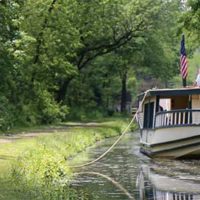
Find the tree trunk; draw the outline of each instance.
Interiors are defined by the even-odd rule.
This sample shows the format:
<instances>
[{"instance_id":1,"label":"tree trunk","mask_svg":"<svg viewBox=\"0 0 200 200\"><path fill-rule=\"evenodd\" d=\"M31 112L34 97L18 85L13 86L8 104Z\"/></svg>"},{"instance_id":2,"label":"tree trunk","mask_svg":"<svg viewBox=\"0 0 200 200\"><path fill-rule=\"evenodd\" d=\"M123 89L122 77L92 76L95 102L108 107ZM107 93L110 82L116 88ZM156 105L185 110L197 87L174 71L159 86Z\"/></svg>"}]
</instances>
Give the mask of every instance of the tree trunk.
<instances>
[{"instance_id":1,"label":"tree trunk","mask_svg":"<svg viewBox=\"0 0 200 200\"><path fill-rule=\"evenodd\" d=\"M121 89L121 113L126 112L126 108L127 94L127 87L126 89L127 85L127 73L124 73L122 77L121 84L122 82Z\"/></svg>"},{"instance_id":2,"label":"tree trunk","mask_svg":"<svg viewBox=\"0 0 200 200\"><path fill-rule=\"evenodd\" d=\"M73 78L71 78L63 80L60 84L59 89L56 94L56 101L59 103L63 103L65 99L67 92L67 88L69 84Z\"/></svg>"}]
</instances>

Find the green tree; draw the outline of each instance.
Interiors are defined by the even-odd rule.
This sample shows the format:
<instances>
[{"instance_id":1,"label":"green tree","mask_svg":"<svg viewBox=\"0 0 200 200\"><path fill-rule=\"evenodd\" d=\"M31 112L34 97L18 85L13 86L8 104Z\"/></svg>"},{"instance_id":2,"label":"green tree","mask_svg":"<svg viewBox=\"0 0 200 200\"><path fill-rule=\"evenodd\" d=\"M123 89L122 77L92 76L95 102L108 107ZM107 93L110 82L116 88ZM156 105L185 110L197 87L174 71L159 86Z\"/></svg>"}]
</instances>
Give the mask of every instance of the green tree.
<instances>
[{"instance_id":1,"label":"green tree","mask_svg":"<svg viewBox=\"0 0 200 200\"><path fill-rule=\"evenodd\" d=\"M135 80L135 73L139 79L139 74L143 74L140 78L150 77L148 76L154 77L167 84L170 79L178 72L178 64L177 45L178 43L176 35L177 28L176 27L178 22L179 6L178 1L174 2L165 2L157 1L157 3L153 10L154 10L154 14L149 17L147 22L148 28L137 32L138 35L133 37L129 42L106 55L101 55L94 61L90 61L89 65L80 70L80 73L83 79L81 79L80 88L82 87L84 83L87 83L87 90L91 89L87 97L79 96L79 99L83 98L82 100L88 97L88 105L90 100L93 99L93 103L99 106L99 102L104 103L100 105L107 109L109 104L105 102L112 102L112 104L117 104L116 100L120 97L121 111L124 112L126 105L126 101L128 93L127 87L129 82L132 82L131 91L133 94L138 84ZM74 94L70 92L75 89L73 83L70 90L68 99L73 99ZM102 87L102 83L106 82L109 83L106 87ZM95 96L98 96L97 100L95 100ZM106 98L103 96L106 92ZM95 76L95 81L92 77Z\"/></svg>"},{"instance_id":2,"label":"green tree","mask_svg":"<svg viewBox=\"0 0 200 200\"><path fill-rule=\"evenodd\" d=\"M188 34L191 41L192 41L193 49L194 49L199 46L200 36L199 37L200 27L200 2L197 0L188 0L186 7L183 13L182 12L182 17L180 21L183 28L183 31L187 31ZM198 40L198 44L197 42Z\"/></svg>"},{"instance_id":3,"label":"green tree","mask_svg":"<svg viewBox=\"0 0 200 200\"><path fill-rule=\"evenodd\" d=\"M69 82L73 79L77 72L78 73L97 57L111 52L129 42L132 38L137 37L142 32L148 30L151 23L148 18L155 13L157 4L153 3L149 0L142 1L129 1L125 0L121 1L103 1L81 1L69 0L65 2L55 1L37 1L37 2L29 0L25 3L23 11L25 17L22 21L22 29L31 36L35 38L36 42L33 48L33 66L31 66L33 72L32 82L43 74L45 74L48 69L52 72L54 67L54 74L58 75L55 77L51 76L56 94L56 100L60 102L64 101ZM40 64L47 67L40 68Z\"/></svg>"},{"instance_id":4,"label":"green tree","mask_svg":"<svg viewBox=\"0 0 200 200\"><path fill-rule=\"evenodd\" d=\"M81 106L83 110L97 110L105 112L114 109L113 107L121 97L121 111L125 110L127 93L136 93L132 88L130 92L129 84L134 82L134 87L138 87L135 81L135 75L142 74L142 78L149 76L159 77L163 81L168 81L176 71L173 67L176 59L176 38L175 34L179 9L178 1L146 0L99 0L68 0L64 1L52 0L25 1L19 0L11 0L9 1L0 1L0 25L1 29L0 38L0 65L1 72L0 76L2 83L0 89L2 105L10 105L2 107L2 112L11 119L5 121L10 121L15 124L20 122L25 124L42 123L49 123L62 118L68 113L67 106L71 108L71 113L75 107Z\"/></svg>"}]
</instances>

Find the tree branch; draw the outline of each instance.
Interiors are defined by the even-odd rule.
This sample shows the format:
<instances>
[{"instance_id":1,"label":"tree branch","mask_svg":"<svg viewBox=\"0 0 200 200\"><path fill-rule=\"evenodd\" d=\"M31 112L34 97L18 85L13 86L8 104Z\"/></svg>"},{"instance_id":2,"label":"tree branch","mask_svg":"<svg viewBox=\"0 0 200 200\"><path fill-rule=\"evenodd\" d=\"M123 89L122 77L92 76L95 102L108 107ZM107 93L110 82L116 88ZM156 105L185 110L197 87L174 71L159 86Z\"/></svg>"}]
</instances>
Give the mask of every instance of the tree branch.
<instances>
[{"instance_id":1,"label":"tree branch","mask_svg":"<svg viewBox=\"0 0 200 200\"><path fill-rule=\"evenodd\" d=\"M127 34L127 37L124 36L120 38L117 42L109 45L104 45L94 48L89 49L87 53L91 51L98 51L92 55L88 55L88 57L83 61L84 57L85 54L86 56L86 54L85 52L83 56L82 54L82 58L81 60L82 62L78 62L81 64L78 65L78 69L80 70L85 67L85 65L89 63L91 61L97 57L101 55L104 55L111 52L116 49L122 46L132 39L132 34L131 33Z\"/></svg>"},{"instance_id":2,"label":"tree branch","mask_svg":"<svg viewBox=\"0 0 200 200\"><path fill-rule=\"evenodd\" d=\"M45 17L42 27L42 29L38 36L37 41L36 47L36 51L33 63L35 64L39 61L40 51L42 43L44 32L44 31L46 27L48 22L48 18L46 17ZM56 2L57 2L57 0L53 0L49 8L48 7L48 12L50 15L52 11Z\"/></svg>"},{"instance_id":3,"label":"tree branch","mask_svg":"<svg viewBox=\"0 0 200 200\"><path fill-rule=\"evenodd\" d=\"M106 43L93 47L86 47L83 49L82 50L79 56L79 58L77 62L77 66L79 70L80 70L85 67L88 63L94 59L99 56L104 55L111 52L116 49L124 45L134 37L134 31L139 31L143 30L140 28L143 27L143 21L141 21L135 28L135 30L130 30L128 31L118 39L115 38L112 44L104 44Z\"/></svg>"}]
</instances>

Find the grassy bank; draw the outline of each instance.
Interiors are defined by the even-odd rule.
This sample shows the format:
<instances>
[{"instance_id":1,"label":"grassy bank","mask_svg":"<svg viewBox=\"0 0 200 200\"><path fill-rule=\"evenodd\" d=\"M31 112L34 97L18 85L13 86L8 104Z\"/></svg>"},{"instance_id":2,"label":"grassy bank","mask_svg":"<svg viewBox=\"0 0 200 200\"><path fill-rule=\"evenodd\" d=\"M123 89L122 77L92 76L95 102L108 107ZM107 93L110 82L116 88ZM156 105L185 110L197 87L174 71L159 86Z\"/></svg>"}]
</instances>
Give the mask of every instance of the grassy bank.
<instances>
[{"instance_id":1,"label":"grassy bank","mask_svg":"<svg viewBox=\"0 0 200 200\"><path fill-rule=\"evenodd\" d=\"M76 191L70 188L70 181L73 177L73 167L71 167L73 158L78 153L85 150L88 147L105 138L119 135L123 129L127 124L127 120L117 118L119 119L109 119L104 122L81 124L83 123L76 124L72 123L62 124L68 127L65 131L59 132L59 129L54 133L39 136L32 138L17 140L11 143L1 144L0 156L5 159L0 162L1 172L1 184L0 199L10 200L14 199L18 200L29 199L48 199L78 199L78 195L82 199L87 199L88 195L81 191Z\"/></svg>"}]
</instances>

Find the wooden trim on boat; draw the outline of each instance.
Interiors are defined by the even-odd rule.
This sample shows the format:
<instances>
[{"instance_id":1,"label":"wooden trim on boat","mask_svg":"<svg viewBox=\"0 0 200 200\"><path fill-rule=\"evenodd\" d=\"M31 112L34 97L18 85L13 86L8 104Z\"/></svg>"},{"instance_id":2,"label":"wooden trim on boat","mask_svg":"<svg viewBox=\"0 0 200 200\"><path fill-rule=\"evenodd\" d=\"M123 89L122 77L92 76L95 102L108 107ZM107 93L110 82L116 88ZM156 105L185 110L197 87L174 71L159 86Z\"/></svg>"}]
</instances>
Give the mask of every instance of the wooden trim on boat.
<instances>
[{"instance_id":1,"label":"wooden trim on boat","mask_svg":"<svg viewBox=\"0 0 200 200\"><path fill-rule=\"evenodd\" d=\"M199 126L200 128L200 124L177 124L179 125L174 125L166 126L158 127L150 130L164 129L165 128L170 129L168 128L182 127L194 127Z\"/></svg>"},{"instance_id":2,"label":"wooden trim on boat","mask_svg":"<svg viewBox=\"0 0 200 200\"><path fill-rule=\"evenodd\" d=\"M150 144L149 147L154 147L158 146L163 145L173 144L179 142L183 142L189 140L195 139L199 138L200 140L200 135L195 135L197 136L186 137L188 138L179 139L171 141L163 142L162 143Z\"/></svg>"},{"instance_id":3,"label":"wooden trim on boat","mask_svg":"<svg viewBox=\"0 0 200 200\"><path fill-rule=\"evenodd\" d=\"M200 90L199 86L198 88L192 87L194 88L187 88L171 89L155 89L149 90L146 96L146 97L153 96L158 96L156 95L168 97L169 96L177 96L192 95L196 95L194 94L198 95L200 94ZM141 100L144 96L145 93L141 93L143 94L138 95L138 100Z\"/></svg>"},{"instance_id":4,"label":"wooden trim on boat","mask_svg":"<svg viewBox=\"0 0 200 200\"><path fill-rule=\"evenodd\" d=\"M177 147L172 148L164 150L156 151L157 152L152 152L152 155L158 154L166 152L169 152L174 150L178 150L190 147L199 146L200 144L200 142L197 142L195 143L184 145Z\"/></svg>"},{"instance_id":5,"label":"wooden trim on boat","mask_svg":"<svg viewBox=\"0 0 200 200\"><path fill-rule=\"evenodd\" d=\"M144 128L140 129L141 131L145 130L149 131L152 130L153 131L159 129L167 129L179 127L195 127L199 126L200 128L200 124L183 124L179 125L173 125L160 127L154 128Z\"/></svg>"},{"instance_id":6,"label":"wooden trim on boat","mask_svg":"<svg viewBox=\"0 0 200 200\"><path fill-rule=\"evenodd\" d=\"M196 143L189 144L180 146L179 147L175 147L168 149L157 151L154 152L150 150L146 149L142 147L140 148L140 152L145 154L150 157L156 157L157 154L159 158L159 154L161 154L169 152L183 149L191 147L200 146L200 142L196 142ZM183 155L179 157L191 157L191 158L194 156L187 155ZM177 156L166 156L167 158L171 158L169 157L173 158ZM199 154L198 159L200 156Z\"/></svg>"}]
</instances>

